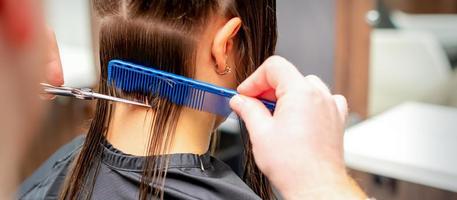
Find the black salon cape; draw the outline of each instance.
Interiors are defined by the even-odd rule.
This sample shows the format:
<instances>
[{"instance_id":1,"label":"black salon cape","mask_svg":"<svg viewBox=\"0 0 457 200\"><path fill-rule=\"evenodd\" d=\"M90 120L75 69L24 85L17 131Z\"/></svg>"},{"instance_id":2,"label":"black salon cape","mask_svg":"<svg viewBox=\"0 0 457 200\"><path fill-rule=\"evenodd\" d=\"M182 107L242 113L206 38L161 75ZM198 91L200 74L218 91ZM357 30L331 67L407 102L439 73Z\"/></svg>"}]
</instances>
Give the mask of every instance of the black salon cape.
<instances>
[{"instance_id":1,"label":"black salon cape","mask_svg":"<svg viewBox=\"0 0 457 200\"><path fill-rule=\"evenodd\" d=\"M164 199L207 199L211 200L224 199L245 200L260 199L226 164L212 157L208 154L203 155L185 154L173 154L170 158L169 167L164 188ZM140 183L144 158L124 154L107 143L103 143L104 149L101 166L96 181L91 199L102 200L133 199L138 199L138 185ZM79 137L63 147L57 152L27 180L21 185L18 198L23 199L39 200L44 199L58 199L60 189L64 181L70 164L80 149L85 138Z\"/></svg>"}]
</instances>

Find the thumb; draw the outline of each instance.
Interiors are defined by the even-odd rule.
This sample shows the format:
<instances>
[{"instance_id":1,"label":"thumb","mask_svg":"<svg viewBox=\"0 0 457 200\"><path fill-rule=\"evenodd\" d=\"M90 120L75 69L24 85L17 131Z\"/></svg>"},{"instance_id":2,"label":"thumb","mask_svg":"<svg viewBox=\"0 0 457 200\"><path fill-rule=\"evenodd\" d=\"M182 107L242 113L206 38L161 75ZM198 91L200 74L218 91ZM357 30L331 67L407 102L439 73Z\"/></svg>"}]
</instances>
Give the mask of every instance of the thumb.
<instances>
[{"instance_id":1,"label":"thumb","mask_svg":"<svg viewBox=\"0 0 457 200\"><path fill-rule=\"evenodd\" d=\"M240 95L236 95L231 99L230 104L232 108L240 117L245 123L250 135L254 134L260 131L265 125L270 124L267 122L271 120L272 116L270 112L261 101L255 98Z\"/></svg>"}]
</instances>

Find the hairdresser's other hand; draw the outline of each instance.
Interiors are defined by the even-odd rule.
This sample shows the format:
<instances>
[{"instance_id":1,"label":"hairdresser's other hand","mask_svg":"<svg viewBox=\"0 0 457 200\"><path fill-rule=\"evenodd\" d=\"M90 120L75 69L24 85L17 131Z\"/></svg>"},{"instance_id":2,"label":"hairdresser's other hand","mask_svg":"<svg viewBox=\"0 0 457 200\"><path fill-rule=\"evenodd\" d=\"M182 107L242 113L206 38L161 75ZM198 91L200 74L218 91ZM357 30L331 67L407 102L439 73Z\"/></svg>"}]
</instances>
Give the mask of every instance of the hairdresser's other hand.
<instances>
[{"instance_id":1,"label":"hairdresser's other hand","mask_svg":"<svg viewBox=\"0 0 457 200\"><path fill-rule=\"evenodd\" d=\"M50 28L48 27L46 31L47 47L47 56L45 62L45 73L46 83L56 86L60 86L64 84L64 81L62 67L59 50L57 43L56 37L54 31ZM48 95L43 95L43 99L47 99L51 100L56 96L47 94Z\"/></svg>"},{"instance_id":2,"label":"hairdresser's other hand","mask_svg":"<svg viewBox=\"0 0 457 200\"><path fill-rule=\"evenodd\" d=\"M347 114L347 104L345 98L339 95L332 95L326 85L316 76L303 77L296 68L285 59L278 56L273 56L266 60L259 68L238 87L239 94L231 100L231 105L235 112L245 121L253 147L253 151L256 163L261 170L286 199L355 199L364 197L363 193L355 186L346 172L343 156L343 138L344 126ZM267 97L272 100L277 100L276 109L273 116L261 102L253 97Z\"/></svg>"}]
</instances>

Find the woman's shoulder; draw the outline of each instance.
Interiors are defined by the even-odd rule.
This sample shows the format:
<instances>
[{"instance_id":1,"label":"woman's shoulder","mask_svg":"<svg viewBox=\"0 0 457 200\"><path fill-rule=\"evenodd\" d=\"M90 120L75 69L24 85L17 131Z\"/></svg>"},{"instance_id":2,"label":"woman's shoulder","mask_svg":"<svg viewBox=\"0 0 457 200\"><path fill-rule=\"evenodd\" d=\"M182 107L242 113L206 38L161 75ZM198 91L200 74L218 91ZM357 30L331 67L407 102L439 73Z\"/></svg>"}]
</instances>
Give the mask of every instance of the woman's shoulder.
<instances>
[{"instance_id":1,"label":"woman's shoulder","mask_svg":"<svg viewBox=\"0 0 457 200\"><path fill-rule=\"evenodd\" d=\"M164 190L164 199L260 199L241 179L231 168L221 161L207 154L203 155L179 154L172 156L169 163ZM59 191L65 180L69 166L80 150L85 140L85 136L80 136L62 147L55 153L30 177L21 185L18 195L19 199L58 199ZM137 157L126 155L108 148L105 157L103 158L105 162L101 165L98 183L93 195L102 197L111 196L122 190L128 189L131 183L131 189L122 194L127 195L131 194L133 199L137 192L137 186L140 182L142 173L137 170L142 169L142 157ZM101 190L96 189L99 187L106 188ZM111 193L105 195L106 190ZM105 170L109 173L103 173ZM113 159L111 163L109 159Z\"/></svg>"},{"instance_id":2,"label":"woman's shoulder","mask_svg":"<svg viewBox=\"0 0 457 200\"><path fill-rule=\"evenodd\" d=\"M204 156L201 159L201 166L195 167L180 167L176 168L172 167L168 169L164 190L166 199L241 199L258 200L260 199L230 167L223 162L214 157Z\"/></svg>"},{"instance_id":3,"label":"woman's shoulder","mask_svg":"<svg viewBox=\"0 0 457 200\"><path fill-rule=\"evenodd\" d=\"M17 195L19 199L44 199L44 197L50 197L54 196L57 199L58 191L65 178L66 173L69 165L73 159L80 150L84 142L85 138L84 136L78 136L70 142L66 144L60 148L50 157L29 177L20 185Z\"/></svg>"}]
</instances>

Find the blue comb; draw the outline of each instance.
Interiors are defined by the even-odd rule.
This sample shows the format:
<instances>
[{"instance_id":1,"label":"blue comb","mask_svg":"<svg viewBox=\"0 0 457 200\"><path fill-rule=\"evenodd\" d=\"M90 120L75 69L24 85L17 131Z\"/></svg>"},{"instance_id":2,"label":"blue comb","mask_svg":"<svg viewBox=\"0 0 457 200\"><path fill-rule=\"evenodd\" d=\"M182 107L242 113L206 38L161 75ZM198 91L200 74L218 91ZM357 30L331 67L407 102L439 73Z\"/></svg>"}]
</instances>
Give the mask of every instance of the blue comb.
<instances>
[{"instance_id":1,"label":"blue comb","mask_svg":"<svg viewBox=\"0 0 457 200\"><path fill-rule=\"evenodd\" d=\"M198 110L213 113L226 118L232 111L229 105L229 101L234 95L239 94L235 91L220 87L207 83L195 80L178 75L147 67L119 60L111 60L108 65L108 83L113 85L113 86L126 92L138 92L144 94L150 94L165 98L175 104L184 106ZM272 113L275 108L275 103L265 100L261 100Z\"/></svg>"}]
</instances>

